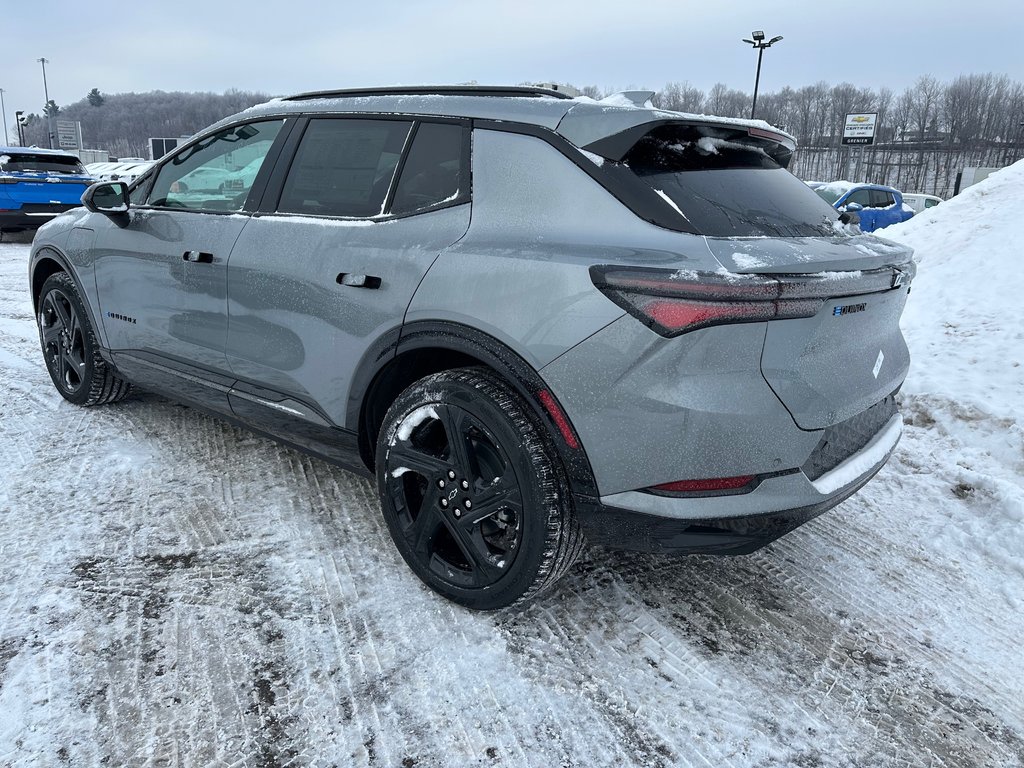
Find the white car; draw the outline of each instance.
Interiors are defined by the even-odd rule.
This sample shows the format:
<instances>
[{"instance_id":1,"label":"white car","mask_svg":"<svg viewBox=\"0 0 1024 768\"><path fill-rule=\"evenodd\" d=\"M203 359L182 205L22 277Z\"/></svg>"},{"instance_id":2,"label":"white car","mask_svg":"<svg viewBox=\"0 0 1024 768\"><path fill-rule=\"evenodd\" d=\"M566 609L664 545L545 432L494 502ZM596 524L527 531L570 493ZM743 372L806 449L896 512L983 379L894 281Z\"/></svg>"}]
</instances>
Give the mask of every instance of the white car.
<instances>
[{"instance_id":1,"label":"white car","mask_svg":"<svg viewBox=\"0 0 1024 768\"><path fill-rule=\"evenodd\" d=\"M917 194L919 193L909 194L905 193L903 196L903 202L914 209L915 213L919 213L933 207L944 201L938 196L927 194Z\"/></svg>"}]
</instances>

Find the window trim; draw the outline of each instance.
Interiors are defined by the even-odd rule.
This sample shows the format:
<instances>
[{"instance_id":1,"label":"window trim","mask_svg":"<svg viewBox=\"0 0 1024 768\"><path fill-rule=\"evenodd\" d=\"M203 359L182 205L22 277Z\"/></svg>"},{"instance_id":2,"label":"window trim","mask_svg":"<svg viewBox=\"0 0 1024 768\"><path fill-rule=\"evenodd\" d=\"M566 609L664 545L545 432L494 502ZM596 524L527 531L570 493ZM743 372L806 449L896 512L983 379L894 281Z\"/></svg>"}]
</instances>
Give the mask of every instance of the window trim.
<instances>
[{"instance_id":1,"label":"window trim","mask_svg":"<svg viewBox=\"0 0 1024 768\"><path fill-rule=\"evenodd\" d=\"M294 218L310 218L328 221L352 222L357 221L378 222L393 221L462 205L472 202L472 119L466 118L411 114L349 113L329 113L309 112L302 115L301 127L292 132L293 139L281 154L259 205L253 213L255 217ZM297 157L298 149L311 121L321 119L344 120L348 119L411 122L411 126L384 201L383 213L370 216L345 216L277 211L285 184ZM463 191L453 200L442 202L414 211L400 214L391 214L390 209L397 186L421 123L434 123L456 125L462 129L462 153L468 173L468 189Z\"/></svg>"},{"instance_id":2,"label":"window trim","mask_svg":"<svg viewBox=\"0 0 1024 768\"><path fill-rule=\"evenodd\" d=\"M163 162L154 165L129 186L129 195L144 184L151 186L146 192L147 203L132 204L130 209L167 212L218 215L252 215L264 193L275 163L280 154L286 140L293 131L296 121L293 115L266 115L222 125L199 134L183 146L178 147L174 153ZM232 211L215 209L193 208L184 208L153 205L148 202L152 191L152 185L162 169L182 152L222 131L256 123L265 123L281 121L282 125L266 155L241 209Z\"/></svg>"}]
</instances>

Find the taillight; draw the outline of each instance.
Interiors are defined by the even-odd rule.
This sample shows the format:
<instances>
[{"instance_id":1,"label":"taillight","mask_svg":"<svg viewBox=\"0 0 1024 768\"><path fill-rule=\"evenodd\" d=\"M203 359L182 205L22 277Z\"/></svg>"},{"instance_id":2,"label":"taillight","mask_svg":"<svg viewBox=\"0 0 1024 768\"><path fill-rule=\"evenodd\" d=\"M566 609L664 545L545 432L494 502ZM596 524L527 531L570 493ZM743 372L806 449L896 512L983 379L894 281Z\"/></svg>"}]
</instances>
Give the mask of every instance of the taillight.
<instances>
[{"instance_id":1,"label":"taillight","mask_svg":"<svg viewBox=\"0 0 1024 768\"><path fill-rule=\"evenodd\" d=\"M723 324L759 322L775 319L810 317L818 312L825 298L818 290L800 291L776 278L763 276L668 270L652 268L626 268L596 266L589 268L594 285L617 304L661 335L671 337L702 328Z\"/></svg>"}]
</instances>

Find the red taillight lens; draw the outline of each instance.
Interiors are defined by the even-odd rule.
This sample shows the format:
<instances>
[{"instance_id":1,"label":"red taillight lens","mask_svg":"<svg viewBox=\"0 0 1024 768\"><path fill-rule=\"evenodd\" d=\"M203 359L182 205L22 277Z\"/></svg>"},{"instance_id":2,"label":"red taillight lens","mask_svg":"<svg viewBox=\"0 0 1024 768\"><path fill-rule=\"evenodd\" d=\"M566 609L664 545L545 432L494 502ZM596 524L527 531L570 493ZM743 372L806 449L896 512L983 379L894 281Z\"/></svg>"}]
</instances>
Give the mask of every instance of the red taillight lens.
<instances>
[{"instance_id":1,"label":"red taillight lens","mask_svg":"<svg viewBox=\"0 0 1024 768\"><path fill-rule=\"evenodd\" d=\"M594 266L589 270L594 284L612 300L660 334L669 337L710 326L812 316L818 312L828 294L816 280L794 282L781 278L759 275L741 275L729 273L687 272L647 268L627 268Z\"/></svg>"},{"instance_id":2,"label":"red taillight lens","mask_svg":"<svg viewBox=\"0 0 1024 768\"><path fill-rule=\"evenodd\" d=\"M668 493L702 493L724 491L746 490L748 486L753 486L757 476L751 475L733 477L678 481L654 486L647 490Z\"/></svg>"}]
</instances>

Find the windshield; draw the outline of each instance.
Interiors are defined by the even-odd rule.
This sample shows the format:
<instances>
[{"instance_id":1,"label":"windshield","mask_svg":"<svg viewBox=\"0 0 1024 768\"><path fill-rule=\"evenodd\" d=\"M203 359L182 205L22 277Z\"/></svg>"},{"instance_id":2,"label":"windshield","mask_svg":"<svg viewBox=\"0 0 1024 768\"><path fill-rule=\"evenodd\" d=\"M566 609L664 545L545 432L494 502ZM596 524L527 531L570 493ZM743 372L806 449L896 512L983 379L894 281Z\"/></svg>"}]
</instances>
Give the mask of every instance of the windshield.
<instances>
[{"instance_id":1,"label":"windshield","mask_svg":"<svg viewBox=\"0 0 1024 768\"><path fill-rule=\"evenodd\" d=\"M13 172L52 172L82 175L86 174L85 169L77 158L72 156L49 155L22 153L5 153L0 155L0 171Z\"/></svg>"},{"instance_id":2,"label":"windshield","mask_svg":"<svg viewBox=\"0 0 1024 768\"><path fill-rule=\"evenodd\" d=\"M624 162L640 179L673 204L700 234L718 237L777 236L834 236L833 223L839 215L805 184L783 168L759 146L747 141L745 133L708 126L673 125L656 128L639 141L624 158Z\"/></svg>"},{"instance_id":3,"label":"windshield","mask_svg":"<svg viewBox=\"0 0 1024 768\"><path fill-rule=\"evenodd\" d=\"M834 205L838 200L847 190L845 189L836 189L828 185L822 185L813 188L815 193L830 205Z\"/></svg>"}]
</instances>

